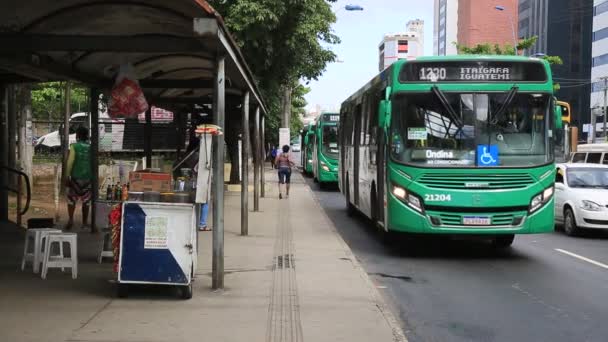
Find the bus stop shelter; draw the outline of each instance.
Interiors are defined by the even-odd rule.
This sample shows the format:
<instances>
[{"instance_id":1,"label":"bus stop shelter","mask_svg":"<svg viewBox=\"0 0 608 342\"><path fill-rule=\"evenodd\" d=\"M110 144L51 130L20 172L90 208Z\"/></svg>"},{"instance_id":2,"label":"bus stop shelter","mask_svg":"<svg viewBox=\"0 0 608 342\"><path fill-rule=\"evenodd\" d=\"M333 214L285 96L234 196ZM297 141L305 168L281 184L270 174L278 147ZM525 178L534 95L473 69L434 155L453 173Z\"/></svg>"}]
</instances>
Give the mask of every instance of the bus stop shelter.
<instances>
[{"instance_id":1,"label":"bus stop shelter","mask_svg":"<svg viewBox=\"0 0 608 342\"><path fill-rule=\"evenodd\" d=\"M227 30L220 15L205 0L95 0L71 0L57 1L35 0L5 0L0 5L0 145L0 220L6 220L8 207L7 180L9 176L8 164L9 146L8 123L15 118L6 87L11 84L56 81L74 81L90 87L91 101L90 108L93 173L97 174L98 128L98 101L100 92L112 86L119 65L126 63L132 64L150 106L158 106L180 113L196 105L212 105L213 122L224 129L225 125L227 99L238 99L242 113L243 141L250 141L249 128L254 128L253 154L255 163L254 203L257 210L261 185L260 178L263 156L263 144L259 138L263 133L264 105L252 74L237 45ZM224 143L217 143L213 155L214 168L213 229L213 288L223 288L223 243ZM247 233L248 197L248 162L242 162L242 232ZM152 150L151 115L149 110L146 114L144 141L146 159L151 166ZM248 143L244 143L242 160L247 161L249 157ZM94 177L93 198L97 198L98 177ZM249 111L255 113L253 123L249 122ZM91 221L95 223L95 212L93 208Z\"/></svg>"}]
</instances>

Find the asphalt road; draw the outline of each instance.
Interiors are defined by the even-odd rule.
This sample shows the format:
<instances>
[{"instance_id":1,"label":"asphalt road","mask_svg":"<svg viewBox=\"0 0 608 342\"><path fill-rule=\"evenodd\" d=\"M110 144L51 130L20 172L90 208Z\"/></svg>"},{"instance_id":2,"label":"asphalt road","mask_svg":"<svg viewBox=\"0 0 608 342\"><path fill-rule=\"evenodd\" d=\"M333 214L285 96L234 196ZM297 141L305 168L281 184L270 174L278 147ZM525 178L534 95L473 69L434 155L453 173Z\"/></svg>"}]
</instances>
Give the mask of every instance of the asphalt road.
<instances>
[{"instance_id":1,"label":"asphalt road","mask_svg":"<svg viewBox=\"0 0 608 342\"><path fill-rule=\"evenodd\" d=\"M593 232L579 238L568 237L559 232L541 235L517 236L513 246L508 250L494 251L485 243L469 241L418 241L413 247L401 244L391 247L384 245L369 223L360 217L349 218L346 214L344 198L337 190L321 190L310 178L306 178L325 211L393 309L396 317L400 318L409 341L608 341L608 232Z\"/></svg>"}]
</instances>

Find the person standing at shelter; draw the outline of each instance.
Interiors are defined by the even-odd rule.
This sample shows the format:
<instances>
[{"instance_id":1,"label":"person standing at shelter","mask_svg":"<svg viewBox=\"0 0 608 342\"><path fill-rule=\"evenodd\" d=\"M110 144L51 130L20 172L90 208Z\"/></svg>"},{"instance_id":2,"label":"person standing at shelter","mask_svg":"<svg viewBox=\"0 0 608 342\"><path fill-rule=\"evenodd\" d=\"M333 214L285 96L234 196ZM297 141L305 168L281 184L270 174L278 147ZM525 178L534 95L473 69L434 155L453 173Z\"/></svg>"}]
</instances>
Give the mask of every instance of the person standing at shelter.
<instances>
[{"instance_id":1,"label":"person standing at shelter","mask_svg":"<svg viewBox=\"0 0 608 342\"><path fill-rule=\"evenodd\" d=\"M69 220L65 228L66 230L70 230L74 224L73 219L76 203L79 199L82 203L82 229L87 228L89 210L92 194L92 176L89 138L87 128L80 126L76 132L76 140L78 141L70 146L67 168L66 172L67 176L67 196Z\"/></svg>"},{"instance_id":2,"label":"person standing at shelter","mask_svg":"<svg viewBox=\"0 0 608 342\"><path fill-rule=\"evenodd\" d=\"M278 169L279 185L279 199L282 199L282 185L284 185L286 189L286 198L290 197L289 196L290 184L290 179L292 170L291 169L295 164L292 160L289 152L291 148L287 145L282 146L282 153L276 157L275 163Z\"/></svg>"}]
</instances>

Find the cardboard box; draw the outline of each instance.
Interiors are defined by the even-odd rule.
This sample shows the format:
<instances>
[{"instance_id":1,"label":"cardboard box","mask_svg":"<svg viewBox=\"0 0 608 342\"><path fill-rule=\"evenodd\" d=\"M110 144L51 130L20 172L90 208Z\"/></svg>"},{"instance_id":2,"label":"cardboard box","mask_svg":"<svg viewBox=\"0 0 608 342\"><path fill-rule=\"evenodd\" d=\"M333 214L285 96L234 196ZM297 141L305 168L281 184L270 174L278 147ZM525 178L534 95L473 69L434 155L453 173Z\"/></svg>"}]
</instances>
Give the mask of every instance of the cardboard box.
<instances>
[{"instance_id":1,"label":"cardboard box","mask_svg":"<svg viewBox=\"0 0 608 342\"><path fill-rule=\"evenodd\" d=\"M172 188L171 183L171 175L167 173L152 172L147 170L141 171L133 171L129 173L129 182L130 184L129 191L138 192L150 191L165 192L171 191Z\"/></svg>"}]
</instances>

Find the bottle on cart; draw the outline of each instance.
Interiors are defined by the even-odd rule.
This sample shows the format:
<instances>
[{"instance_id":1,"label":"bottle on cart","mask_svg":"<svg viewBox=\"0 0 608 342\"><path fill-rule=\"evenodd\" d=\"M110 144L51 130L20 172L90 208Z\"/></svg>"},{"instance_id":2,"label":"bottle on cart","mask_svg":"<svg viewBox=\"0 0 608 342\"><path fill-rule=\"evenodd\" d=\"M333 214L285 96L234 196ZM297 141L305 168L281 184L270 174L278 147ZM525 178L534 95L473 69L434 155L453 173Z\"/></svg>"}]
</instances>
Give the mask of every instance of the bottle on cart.
<instances>
[{"instance_id":1,"label":"bottle on cart","mask_svg":"<svg viewBox=\"0 0 608 342\"><path fill-rule=\"evenodd\" d=\"M112 185L110 180L108 177L108 184L106 190L106 200L112 200L113 194L113 185Z\"/></svg>"},{"instance_id":2,"label":"bottle on cart","mask_svg":"<svg viewBox=\"0 0 608 342\"><path fill-rule=\"evenodd\" d=\"M117 182L115 186L114 193L114 200L116 201L120 201L121 199L121 187L120 182Z\"/></svg>"},{"instance_id":3,"label":"bottle on cart","mask_svg":"<svg viewBox=\"0 0 608 342\"><path fill-rule=\"evenodd\" d=\"M121 192L121 200L123 201L127 201L128 199L128 187L126 183L124 184L123 184Z\"/></svg>"}]
</instances>

